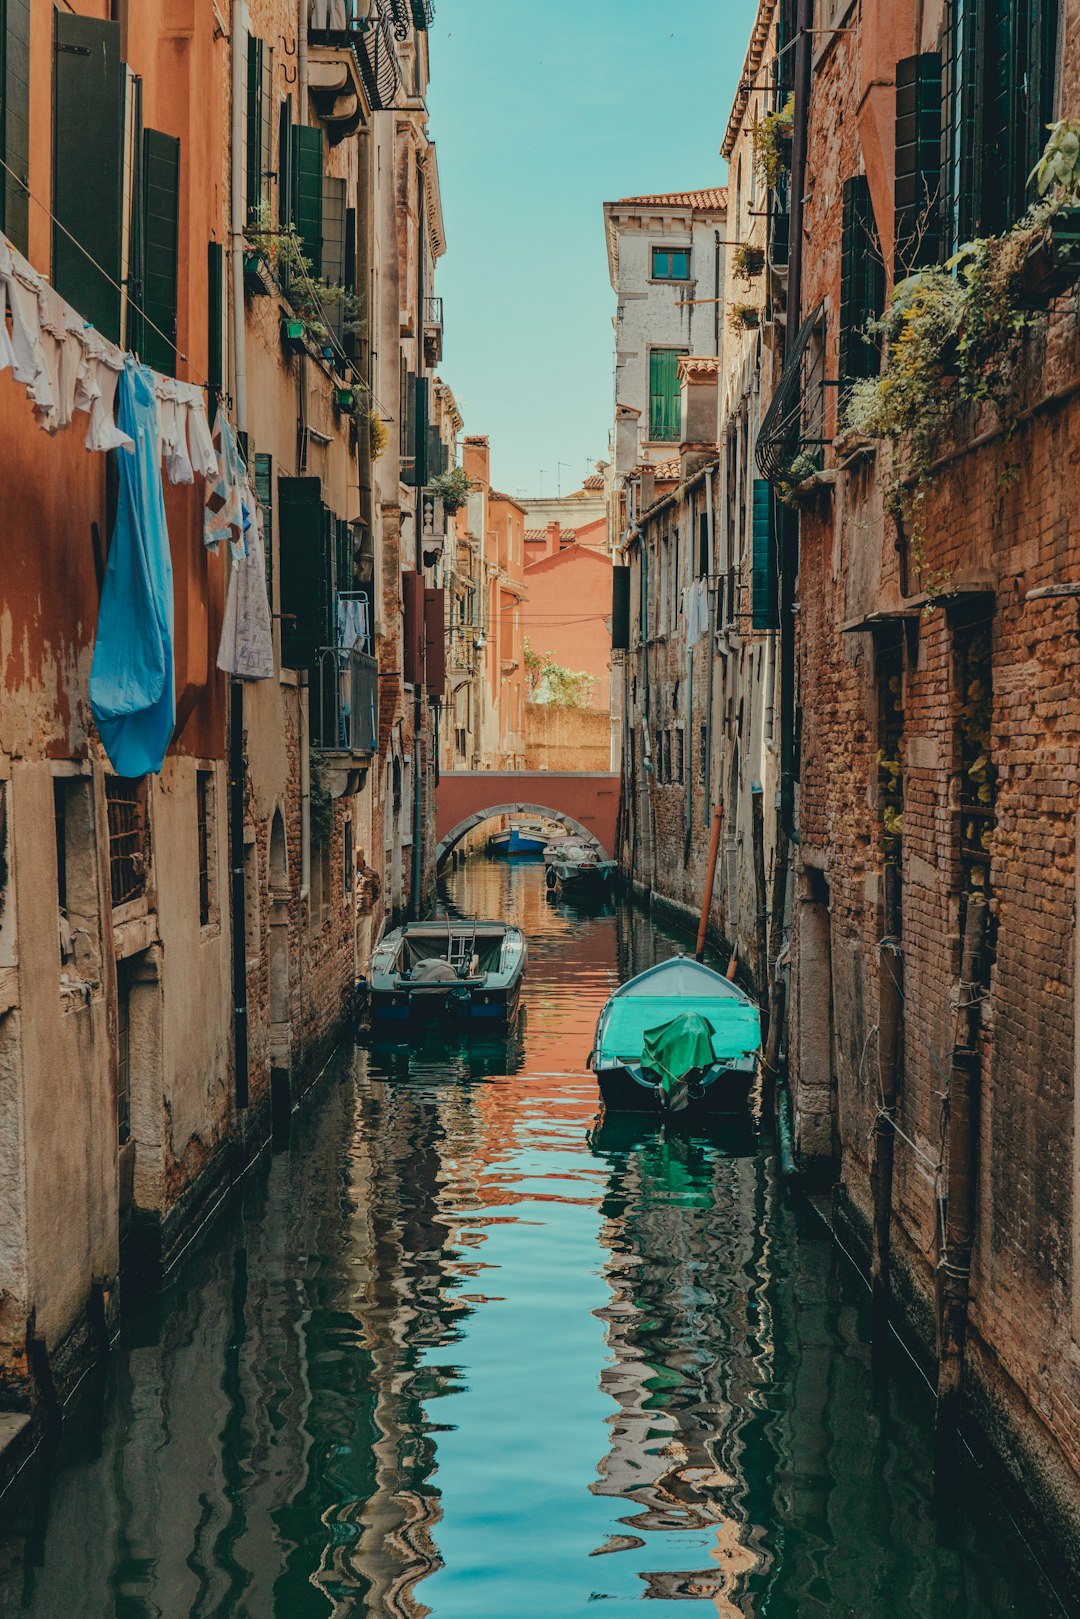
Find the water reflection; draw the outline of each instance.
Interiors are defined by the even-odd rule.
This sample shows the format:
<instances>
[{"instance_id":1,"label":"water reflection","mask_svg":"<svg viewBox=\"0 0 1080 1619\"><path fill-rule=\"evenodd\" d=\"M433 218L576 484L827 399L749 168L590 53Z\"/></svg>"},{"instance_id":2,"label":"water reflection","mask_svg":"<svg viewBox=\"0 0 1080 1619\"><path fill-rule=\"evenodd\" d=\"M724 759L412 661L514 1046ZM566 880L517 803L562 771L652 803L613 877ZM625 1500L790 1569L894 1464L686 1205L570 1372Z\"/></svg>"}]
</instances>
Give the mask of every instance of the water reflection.
<instances>
[{"instance_id":1,"label":"water reflection","mask_svg":"<svg viewBox=\"0 0 1080 1619\"><path fill-rule=\"evenodd\" d=\"M482 1045L433 1031L413 1050L382 1046L347 1054L280 1154L157 1303L128 1317L103 1402L70 1426L61 1454L0 1528L0 1613L46 1619L196 1619L548 1618L627 1613L645 1600L658 1617L694 1600L712 1614L780 1619L994 1619L1058 1611L1015 1535L975 1486L958 1547L939 1546L930 1502L928 1405L920 1388L902 1380L884 1391L870 1379L862 1301L818 1225L781 1199L751 1122L704 1137L666 1137L636 1121L595 1121L595 1084L583 1069L600 1005L618 980L671 952L677 942L639 913L598 914L547 898L541 868L476 861L451 875L445 902L467 913L507 915L531 937L524 1017L506 1040Z\"/></svg>"}]
</instances>

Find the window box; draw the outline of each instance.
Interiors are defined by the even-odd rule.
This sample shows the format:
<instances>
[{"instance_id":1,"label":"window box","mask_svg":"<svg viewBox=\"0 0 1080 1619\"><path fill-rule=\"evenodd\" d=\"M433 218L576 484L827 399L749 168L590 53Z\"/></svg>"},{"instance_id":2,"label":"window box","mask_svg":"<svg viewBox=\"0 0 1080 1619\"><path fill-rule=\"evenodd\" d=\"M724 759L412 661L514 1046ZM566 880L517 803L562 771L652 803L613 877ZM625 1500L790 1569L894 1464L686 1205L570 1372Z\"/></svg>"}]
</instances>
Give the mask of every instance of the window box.
<instances>
[{"instance_id":1,"label":"window box","mask_svg":"<svg viewBox=\"0 0 1080 1619\"><path fill-rule=\"evenodd\" d=\"M269 265L263 253L257 249L244 252L243 263L244 291L246 295L255 297L268 296L274 292L274 279Z\"/></svg>"},{"instance_id":2,"label":"window box","mask_svg":"<svg viewBox=\"0 0 1080 1619\"><path fill-rule=\"evenodd\" d=\"M1042 309L1074 284L1080 276L1080 208L1065 209L1050 220L1044 233L1030 248L1020 274L1020 298L1027 309Z\"/></svg>"},{"instance_id":3,"label":"window box","mask_svg":"<svg viewBox=\"0 0 1080 1619\"><path fill-rule=\"evenodd\" d=\"M334 405L338 410L351 413L354 409L355 397L353 389L346 387L340 387L334 389Z\"/></svg>"},{"instance_id":4,"label":"window box","mask_svg":"<svg viewBox=\"0 0 1080 1619\"><path fill-rule=\"evenodd\" d=\"M303 351L306 346L306 339L305 324L302 320L294 318L282 318L281 325L281 339L283 344L289 351L294 353Z\"/></svg>"}]
</instances>

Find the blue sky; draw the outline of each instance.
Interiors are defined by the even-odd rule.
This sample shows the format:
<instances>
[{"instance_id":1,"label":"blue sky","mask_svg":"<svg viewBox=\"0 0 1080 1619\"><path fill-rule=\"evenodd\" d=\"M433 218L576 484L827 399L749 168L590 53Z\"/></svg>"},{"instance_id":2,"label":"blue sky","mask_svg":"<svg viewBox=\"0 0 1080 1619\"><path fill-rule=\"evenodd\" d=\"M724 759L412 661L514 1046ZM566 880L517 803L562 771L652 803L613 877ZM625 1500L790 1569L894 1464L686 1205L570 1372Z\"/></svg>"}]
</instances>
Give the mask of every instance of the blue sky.
<instances>
[{"instance_id":1,"label":"blue sky","mask_svg":"<svg viewBox=\"0 0 1080 1619\"><path fill-rule=\"evenodd\" d=\"M564 493L578 485L588 462L606 456L611 419L614 297L608 282L601 203L626 195L696 188L727 181L719 150L756 8L754 0L508 0L437 0L431 43L430 127L438 149L448 251L439 266L436 289L445 300L445 350L439 373L455 391L469 432L490 434L493 484L511 493L540 494L554 493L558 476Z\"/></svg>"}]
</instances>

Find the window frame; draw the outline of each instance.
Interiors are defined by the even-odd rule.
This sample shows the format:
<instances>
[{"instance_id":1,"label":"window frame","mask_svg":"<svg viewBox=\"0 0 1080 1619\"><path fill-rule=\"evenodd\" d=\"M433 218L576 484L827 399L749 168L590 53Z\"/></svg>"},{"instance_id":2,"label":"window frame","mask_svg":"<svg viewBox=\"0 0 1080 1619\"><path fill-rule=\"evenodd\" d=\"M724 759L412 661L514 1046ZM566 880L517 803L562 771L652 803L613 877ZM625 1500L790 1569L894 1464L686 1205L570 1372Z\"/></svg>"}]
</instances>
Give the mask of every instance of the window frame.
<instances>
[{"instance_id":1,"label":"window frame","mask_svg":"<svg viewBox=\"0 0 1080 1619\"><path fill-rule=\"evenodd\" d=\"M664 284L684 284L692 281L692 242L684 246L675 246L659 244L650 244L650 270L649 279L651 283ZM657 266L658 255L664 255L670 261L677 255L685 255L686 263L686 273L682 275L676 274L672 271L668 273L658 273Z\"/></svg>"}]
</instances>

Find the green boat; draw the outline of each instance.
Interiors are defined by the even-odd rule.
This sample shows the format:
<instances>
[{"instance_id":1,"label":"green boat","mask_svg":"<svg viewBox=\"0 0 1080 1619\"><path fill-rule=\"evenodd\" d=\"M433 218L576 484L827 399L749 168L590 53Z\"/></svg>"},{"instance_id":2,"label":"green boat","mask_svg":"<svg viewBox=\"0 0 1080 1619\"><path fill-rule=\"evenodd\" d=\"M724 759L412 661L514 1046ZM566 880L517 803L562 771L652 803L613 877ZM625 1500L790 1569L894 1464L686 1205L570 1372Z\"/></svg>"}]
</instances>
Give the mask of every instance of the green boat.
<instances>
[{"instance_id":1,"label":"green boat","mask_svg":"<svg viewBox=\"0 0 1080 1619\"><path fill-rule=\"evenodd\" d=\"M599 1019L591 1061L607 1111L689 1115L729 1114L745 1111L757 1071L761 1040L758 1008L736 984L712 969L683 955L652 967L621 986L608 1000Z\"/></svg>"}]
</instances>

